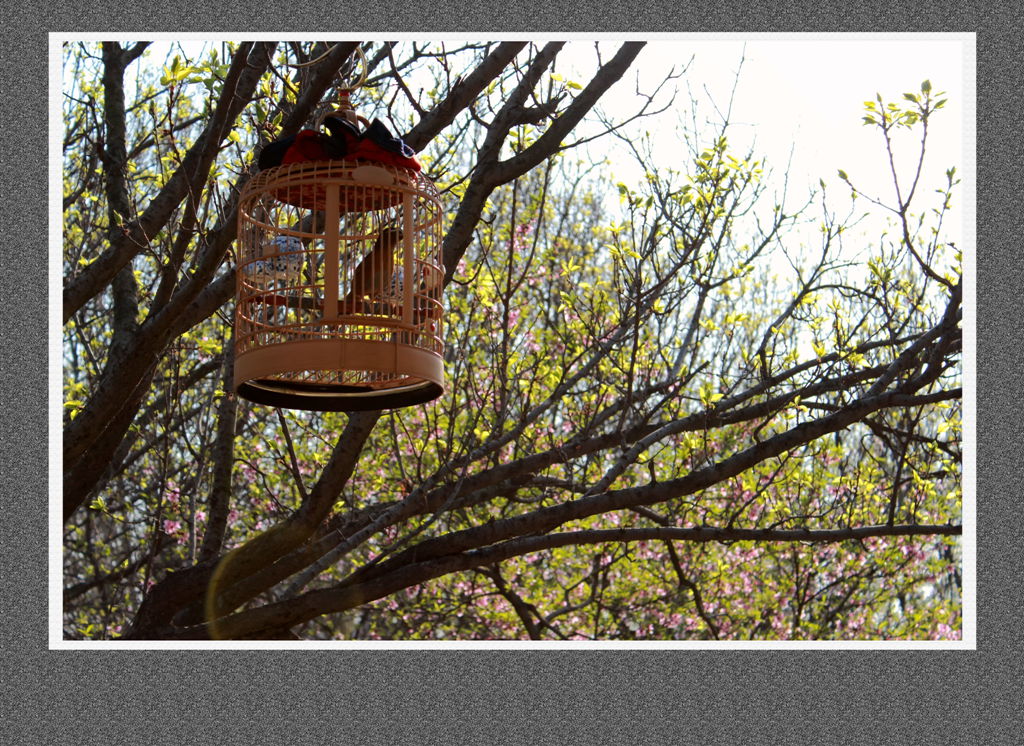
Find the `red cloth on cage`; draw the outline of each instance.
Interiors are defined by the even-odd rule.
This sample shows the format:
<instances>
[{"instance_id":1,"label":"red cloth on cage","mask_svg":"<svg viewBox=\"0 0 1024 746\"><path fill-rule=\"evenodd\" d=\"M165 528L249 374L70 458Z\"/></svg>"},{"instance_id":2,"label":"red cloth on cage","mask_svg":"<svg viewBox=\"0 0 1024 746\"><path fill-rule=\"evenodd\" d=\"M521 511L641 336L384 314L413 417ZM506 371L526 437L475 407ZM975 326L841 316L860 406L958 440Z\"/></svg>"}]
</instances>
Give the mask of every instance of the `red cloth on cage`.
<instances>
[{"instance_id":1,"label":"red cloth on cage","mask_svg":"<svg viewBox=\"0 0 1024 746\"><path fill-rule=\"evenodd\" d=\"M314 162L343 159L359 160L389 165L418 172L422 169L412 149L390 133L379 120L375 120L363 133L356 126L337 117L329 117L324 121L330 135L306 128L293 136L269 143L259 155L258 164L261 170L289 163Z\"/></svg>"},{"instance_id":2,"label":"red cloth on cage","mask_svg":"<svg viewBox=\"0 0 1024 746\"><path fill-rule=\"evenodd\" d=\"M362 132L352 123L339 117L326 117L323 125L328 129L332 143L337 150L345 152L345 158L369 161L411 170L417 172L421 171L421 166L415 157L415 152L399 138L393 136L383 123L376 119Z\"/></svg>"},{"instance_id":3,"label":"red cloth on cage","mask_svg":"<svg viewBox=\"0 0 1024 746\"><path fill-rule=\"evenodd\" d=\"M282 164L301 162L322 161L335 159L343 156L338 155L338 150L330 138L317 131L305 129L298 132L293 143L286 149L281 160Z\"/></svg>"}]
</instances>

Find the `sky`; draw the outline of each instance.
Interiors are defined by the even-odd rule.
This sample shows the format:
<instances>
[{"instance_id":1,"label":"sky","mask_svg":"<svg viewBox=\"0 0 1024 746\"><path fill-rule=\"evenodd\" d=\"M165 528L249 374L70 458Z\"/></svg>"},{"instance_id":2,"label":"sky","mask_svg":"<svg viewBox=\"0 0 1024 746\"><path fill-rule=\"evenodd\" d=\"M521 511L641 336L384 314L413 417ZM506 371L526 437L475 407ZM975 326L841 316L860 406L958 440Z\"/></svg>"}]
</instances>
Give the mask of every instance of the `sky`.
<instances>
[{"instance_id":1,"label":"sky","mask_svg":"<svg viewBox=\"0 0 1024 746\"><path fill-rule=\"evenodd\" d=\"M787 179L787 215L825 180L830 210L843 217L850 208L849 190L836 173L842 168L861 192L892 205L894 192L882 135L877 128L862 124L864 102L880 94L887 101L903 102L903 92L919 92L923 80L930 80L933 92L946 92L947 104L929 123L928 157L913 210L921 211L939 204L935 189L945 184L944 172L953 165L964 182L943 225L946 239L964 250L965 276L973 277L974 217L974 36L970 34L838 34L649 34L642 38L647 44L626 74L601 99L597 106L613 120L625 120L641 104L634 91L653 92L672 67L686 68L672 109L635 125L651 133L656 160L668 163L690 155L680 143L679 121L689 122L692 98L699 123L730 107L729 149L736 155L752 154L768 162L770 192L779 192ZM602 59L608 61L625 38L604 33L533 37L534 43L569 39L556 61L556 72L585 85L594 72L594 41L599 42ZM581 158L610 159L610 176L633 186L640 185L645 170L616 138L604 137L580 151ZM198 58L205 43L233 39L229 36L156 34L145 37L157 40L145 59L152 65L163 64L173 47ZM849 258L863 260L884 228L885 211L873 210L874 215L844 235L843 250ZM820 208L814 205L807 214L815 220L792 229L785 235L787 253L818 252ZM409 34L388 34L367 40L457 42L521 38L514 34L444 34L427 38ZM910 182L919 145L916 133L900 132L897 137L897 168L904 183ZM777 253L764 256L781 275L793 272L784 256ZM570 135L570 140L597 132L599 124L584 122ZM302 35L266 33L245 38L291 40ZM966 305L972 305L972 280L968 279ZM71 38L99 40L100 36L81 34ZM120 41L139 41L140 35L125 36ZM608 205L617 204L617 194L611 193ZM858 211L869 206L861 200Z\"/></svg>"},{"instance_id":2,"label":"sky","mask_svg":"<svg viewBox=\"0 0 1024 746\"><path fill-rule=\"evenodd\" d=\"M868 194L891 200L894 193L882 136L878 129L862 124L863 103L879 94L887 101L903 102L903 92L919 93L922 81L930 80L933 92L944 91L949 101L929 123L928 154L922 183L932 188L944 185L946 168L954 166L969 179L973 164L973 38L963 34L824 35L818 34L699 35L650 40L635 64L641 88L652 92L670 65L688 64L675 108L688 111L691 94L696 101L700 119L714 116L715 106L725 111L733 97L729 141L740 153L752 145L756 157L764 157L779 180L788 170L790 195L800 199L823 178L836 206L848 204L848 192L836 173L843 168L854 184ZM606 110L624 115L636 107L635 78L628 75L600 103ZM663 115L661 127L645 122L655 140L655 153L668 160L681 151L672 119ZM917 154L918 141L907 133L898 134L897 169L904 177ZM962 193L948 227L960 246L964 244L962 232L969 194ZM618 178L629 183L640 180L642 171L615 157Z\"/></svg>"},{"instance_id":3,"label":"sky","mask_svg":"<svg viewBox=\"0 0 1024 746\"><path fill-rule=\"evenodd\" d=\"M863 103L879 93L887 100L901 101L904 91L918 92L923 79L931 80L933 91L946 91L949 102L929 126L929 170L923 174L924 184L939 185L947 168L954 165L967 182L973 173L974 37L969 34L906 33L902 34L805 34L801 33L645 34L647 45L624 78L603 97L599 107L614 116L629 116L638 104L633 89L638 78L641 89L652 92L671 66L687 65L674 110L642 125L651 131L664 158L671 159L679 153L676 121L693 95L702 117L713 115L714 107L726 108L735 84L729 143L742 153L750 145L779 175L788 170L791 194L803 195L823 177L833 194L847 195L836 174L842 168L857 186L874 195L891 198L892 187L880 132L862 125ZM600 40L603 58L608 59L624 38L608 34L560 34L531 40L570 39L558 60L558 71L572 79L574 66L593 68L593 41ZM160 64L171 42L181 43L188 52L198 52L204 42L231 38L220 34L192 35L155 34L150 63ZM617 181L636 182L643 172L606 137L590 153L614 158ZM521 34L440 34L429 39L435 41L517 39ZM367 39L409 41L427 41L419 35L389 34ZM962 218L973 219L973 211L958 209L949 228L959 234ZM299 38L303 35L266 33L245 38ZM905 139L901 152L915 154L916 143ZM589 77L579 71L578 79L584 83Z\"/></svg>"},{"instance_id":4,"label":"sky","mask_svg":"<svg viewBox=\"0 0 1024 746\"><path fill-rule=\"evenodd\" d=\"M947 104L929 123L928 155L914 209L920 211L940 204L933 190L945 184L944 171L953 166L964 182L954 196L953 210L944 218L945 238L965 251L965 274L973 273L974 219L974 34L909 33L808 34L791 33L675 34L644 34L645 47L627 73L601 99L597 107L614 119L627 119L641 105L634 88L652 93L673 66L687 70L676 82L679 89L673 109L637 124L638 131L650 131L657 161L671 162L689 154L689 148L680 147L678 122L689 121L692 97L700 122L731 106L729 141L731 153L745 156L749 150L768 164L770 189L778 194L786 180L788 215L825 181L829 209L842 218L850 208L849 190L837 175L841 168L861 192L892 205L895 194L880 130L862 125L863 103L879 94L887 101L903 102L903 92L919 92L922 81L930 80L933 92L946 92ZM609 60L625 37L608 34L537 35L531 41L569 40L556 61L556 72L585 84L594 71L594 41L600 44L602 59ZM644 169L614 137L604 137L578 152L583 159L610 159L613 179L636 187L644 178ZM172 47L198 57L206 43L234 39L222 34L162 34L145 37L157 41L146 56L150 64L163 64ZM522 34L438 34L433 36L394 34L367 36L367 40L459 43L466 41L520 39ZM914 133L897 133L897 167L904 184L911 180L919 144ZM877 209L875 215L847 233L846 244L870 247L885 226ZM817 245L816 225L806 224L800 234L788 233L787 251L801 251ZM304 35L267 32L245 38L292 40ZM575 129L572 138L593 134L599 125L585 122ZM75 40L100 40L100 34L79 34ZM141 35L123 36L121 42L138 41ZM775 258L780 269L787 263L780 257Z\"/></svg>"}]
</instances>

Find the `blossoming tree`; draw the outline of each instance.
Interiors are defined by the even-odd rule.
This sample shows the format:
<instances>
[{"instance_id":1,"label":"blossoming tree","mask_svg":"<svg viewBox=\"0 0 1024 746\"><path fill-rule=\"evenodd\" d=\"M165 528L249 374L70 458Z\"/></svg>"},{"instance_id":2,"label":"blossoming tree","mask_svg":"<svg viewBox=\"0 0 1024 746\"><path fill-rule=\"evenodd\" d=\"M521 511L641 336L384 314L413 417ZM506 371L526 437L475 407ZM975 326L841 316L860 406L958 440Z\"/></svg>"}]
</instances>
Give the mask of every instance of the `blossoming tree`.
<instances>
[{"instance_id":1,"label":"blossoming tree","mask_svg":"<svg viewBox=\"0 0 1024 746\"><path fill-rule=\"evenodd\" d=\"M64 623L67 637L147 639L923 639L959 635L960 615L961 256L943 233L958 181L953 167L939 186L919 183L930 121L945 101L927 82L897 103L868 102L864 119L891 155L897 130L917 134L916 170L892 169L892 197L864 194L844 171L839 177L853 207L846 217L773 194L762 159L731 148L727 118L715 130L681 132L680 156L669 167L653 164L640 137L623 142L648 171L642 186L617 183L613 165L583 162L575 145L597 137L614 142L627 122L594 119L597 104L634 63L643 44L602 47L588 77L577 82L556 71L564 44L364 44L369 78L360 107L390 118L446 195L446 394L429 406L347 415L277 410L240 400L231 393L231 305L237 197L261 145L299 129L332 101L332 85L356 47L255 42L177 51L154 65L147 43L67 45L64 62ZM856 254L843 241L870 215L884 221L882 236ZM642 98L634 118L653 117L671 102L666 88Z\"/></svg>"}]
</instances>

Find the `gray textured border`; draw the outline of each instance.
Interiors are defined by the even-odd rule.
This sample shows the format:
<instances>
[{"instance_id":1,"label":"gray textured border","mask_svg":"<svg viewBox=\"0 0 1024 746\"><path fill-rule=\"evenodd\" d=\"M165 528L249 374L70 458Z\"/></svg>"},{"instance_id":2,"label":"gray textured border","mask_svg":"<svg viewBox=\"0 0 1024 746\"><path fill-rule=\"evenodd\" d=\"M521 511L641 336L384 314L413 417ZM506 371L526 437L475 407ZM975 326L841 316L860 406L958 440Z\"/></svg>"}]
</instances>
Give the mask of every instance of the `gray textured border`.
<instances>
[{"instance_id":1,"label":"gray textured border","mask_svg":"<svg viewBox=\"0 0 1024 746\"><path fill-rule=\"evenodd\" d=\"M983 12L944 0L923 5L886 2L847 3L806 1L781 8L773 2L733 10L708 1L679 4L617 3L598 12L570 3L561 11L553 4L375 3L372 17L358 12L354 3L291 4L277 13L224 2L203 11L176 11L165 3L50 4L7 11L0 90L3 96L3 268L0 274L4 386L2 437L4 623L0 627L7 701L7 732L12 743L418 743L540 742L555 743L796 742L1011 743L1024 727L1019 711L1020 621L1019 480L1011 479L1020 458L1010 439L1020 434L1017 415L1003 403L1021 401L1021 346L1010 342L1019 331L1021 147L1009 128L1020 121L1020 14L1016 2L987 3ZM659 30L978 31L978 67L978 297L978 652L374 652L182 651L163 652L47 651L46 240L46 35L48 31L301 30L330 26L350 30L354 18L362 20L362 30L575 31Z\"/></svg>"}]
</instances>

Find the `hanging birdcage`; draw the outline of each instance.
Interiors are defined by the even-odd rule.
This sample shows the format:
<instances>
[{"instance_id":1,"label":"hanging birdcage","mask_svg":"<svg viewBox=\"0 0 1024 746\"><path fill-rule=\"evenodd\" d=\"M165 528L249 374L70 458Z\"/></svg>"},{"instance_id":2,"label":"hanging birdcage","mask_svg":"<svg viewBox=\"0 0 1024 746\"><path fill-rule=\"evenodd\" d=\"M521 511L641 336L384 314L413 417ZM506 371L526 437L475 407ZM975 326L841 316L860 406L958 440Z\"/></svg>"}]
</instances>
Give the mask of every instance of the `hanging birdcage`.
<instances>
[{"instance_id":1,"label":"hanging birdcage","mask_svg":"<svg viewBox=\"0 0 1024 746\"><path fill-rule=\"evenodd\" d=\"M358 156L285 163L262 170L245 186L239 205L234 387L239 395L256 402L273 406L323 411L352 411L401 407L433 400L443 392L442 289L441 229L443 210L433 181L398 158L386 163ZM351 124L358 121L344 95L342 109L333 113Z\"/></svg>"}]
</instances>

